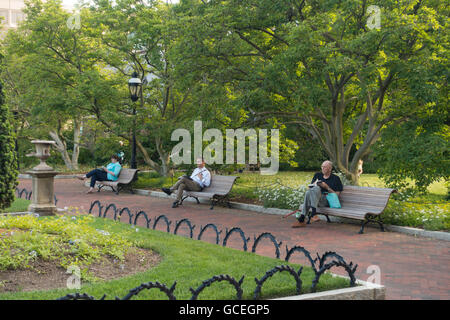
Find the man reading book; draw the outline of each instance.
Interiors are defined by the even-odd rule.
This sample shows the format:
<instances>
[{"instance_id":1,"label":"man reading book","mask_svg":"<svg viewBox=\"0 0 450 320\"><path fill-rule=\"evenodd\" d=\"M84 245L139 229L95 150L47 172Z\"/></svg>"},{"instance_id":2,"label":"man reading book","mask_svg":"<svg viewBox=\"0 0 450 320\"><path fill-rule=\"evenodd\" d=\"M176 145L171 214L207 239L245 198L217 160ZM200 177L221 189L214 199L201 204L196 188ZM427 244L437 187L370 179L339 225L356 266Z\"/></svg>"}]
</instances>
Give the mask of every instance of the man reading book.
<instances>
[{"instance_id":1,"label":"man reading book","mask_svg":"<svg viewBox=\"0 0 450 320\"><path fill-rule=\"evenodd\" d=\"M203 158L197 158L197 167L190 176L184 176L180 177L178 181L175 185L170 188L161 188L166 194L171 195L175 191L177 191L177 200L173 203L172 208L176 208L181 202L182 196L184 190L189 191L202 191L204 187L209 187L211 179L211 175L209 171L205 167L205 163Z\"/></svg>"},{"instance_id":2,"label":"man reading book","mask_svg":"<svg viewBox=\"0 0 450 320\"><path fill-rule=\"evenodd\" d=\"M296 216L298 221L292 225L293 228L297 228L306 226L305 217L311 209L311 218L316 214L316 208L320 206L328 206L328 202L326 198L326 193L335 193L339 196L341 191L344 189L340 178L332 173L332 162L328 160L322 163L321 172L315 174L305 195L304 203L301 206L301 213L297 213Z\"/></svg>"}]
</instances>

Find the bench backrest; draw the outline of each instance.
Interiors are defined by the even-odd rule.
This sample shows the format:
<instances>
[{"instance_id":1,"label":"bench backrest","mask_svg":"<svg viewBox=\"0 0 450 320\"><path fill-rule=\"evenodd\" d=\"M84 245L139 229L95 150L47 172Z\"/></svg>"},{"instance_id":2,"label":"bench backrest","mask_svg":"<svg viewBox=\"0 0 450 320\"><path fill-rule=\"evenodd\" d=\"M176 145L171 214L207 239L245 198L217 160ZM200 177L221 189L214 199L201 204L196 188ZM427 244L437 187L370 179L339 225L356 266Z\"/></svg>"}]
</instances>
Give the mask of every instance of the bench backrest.
<instances>
[{"instance_id":1,"label":"bench backrest","mask_svg":"<svg viewBox=\"0 0 450 320\"><path fill-rule=\"evenodd\" d=\"M341 194L340 199L341 204L343 208L349 208L362 209L367 210L374 214L378 214L382 212L386 207L391 194L396 191L395 189L383 188L366 187L348 186L344 186L344 189Z\"/></svg>"},{"instance_id":2,"label":"bench backrest","mask_svg":"<svg viewBox=\"0 0 450 320\"><path fill-rule=\"evenodd\" d=\"M228 194L231 190L234 183L237 178L237 176L228 176L216 175L212 175L211 178L211 183L209 187L205 187L202 192L205 192L219 194Z\"/></svg>"},{"instance_id":3,"label":"bench backrest","mask_svg":"<svg viewBox=\"0 0 450 320\"><path fill-rule=\"evenodd\" d=\"M119 176L117 182L123 184L129 184L134 178L137 173L138 169L136 169L122 168L119 174Z\"/></svg>"}]
</instances>

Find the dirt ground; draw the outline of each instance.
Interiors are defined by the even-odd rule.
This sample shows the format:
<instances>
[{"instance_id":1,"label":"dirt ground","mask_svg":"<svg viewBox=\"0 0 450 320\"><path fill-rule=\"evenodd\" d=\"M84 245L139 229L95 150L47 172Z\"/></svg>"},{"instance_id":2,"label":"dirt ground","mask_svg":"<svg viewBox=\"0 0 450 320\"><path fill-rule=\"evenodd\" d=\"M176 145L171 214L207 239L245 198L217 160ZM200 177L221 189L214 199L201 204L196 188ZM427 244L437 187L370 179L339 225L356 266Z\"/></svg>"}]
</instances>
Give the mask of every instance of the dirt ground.
<instances>
[{"instance_id":1,"label":"dirt ground","mask_svg":"<svg viewBox=\"0 0 450 320\"><path fill-rule=\"evenodd\" d=\"M66 272L66 270L53 261L46 261L39 259L31 263L31 268L19 270L14 270L0 271L0 293L11 292L41 290L47 290L61 288L65 288L71 274ZM161 257L153 251L139 248L131 248L127 254L124 261L120 261L109 257L102 260L89 266L89 270L90 274L101 280L108 280L123 277L144 271L156 266L161 261Z\"/></svg>"}]
</instances>

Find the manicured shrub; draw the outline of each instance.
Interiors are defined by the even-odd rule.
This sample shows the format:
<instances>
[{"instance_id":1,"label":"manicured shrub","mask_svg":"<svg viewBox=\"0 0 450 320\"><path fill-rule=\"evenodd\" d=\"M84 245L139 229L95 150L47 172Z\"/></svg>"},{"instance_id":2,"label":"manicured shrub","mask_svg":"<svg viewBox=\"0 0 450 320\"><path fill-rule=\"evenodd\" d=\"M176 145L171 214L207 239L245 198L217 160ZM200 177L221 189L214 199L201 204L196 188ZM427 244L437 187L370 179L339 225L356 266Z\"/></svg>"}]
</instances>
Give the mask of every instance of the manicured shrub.
<instances>
[{"instance_id":1,"label":"manicured shrub","mask_svg":"<svg viewBox=\"0 0 450 320\"><path fill-rule=\"evenodd\" d=\"M3 102L3 96L1 90L1 83L0 85L0 209L8 208L11 205L15 198L14 194L17 183L17 179L18 171L16 170L17 166L15 147L14 135L10 120L10 114L7 106Z\"/></svg>"}]
</instances>

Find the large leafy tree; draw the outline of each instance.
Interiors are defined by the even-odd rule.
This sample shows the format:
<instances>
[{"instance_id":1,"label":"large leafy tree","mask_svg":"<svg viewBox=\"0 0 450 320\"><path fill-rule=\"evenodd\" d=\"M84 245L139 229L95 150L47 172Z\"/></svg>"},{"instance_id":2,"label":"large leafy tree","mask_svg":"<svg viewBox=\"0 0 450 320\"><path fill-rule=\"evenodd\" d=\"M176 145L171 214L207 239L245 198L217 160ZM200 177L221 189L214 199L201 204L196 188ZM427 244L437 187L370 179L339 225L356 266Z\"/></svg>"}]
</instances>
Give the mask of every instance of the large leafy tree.
<instances>
[{"instance_id":1,"label":"large leafy tree","mask_svg":"<svg viewBox=\"0 0 450 320\"><path fill-rule=\"evenodd\" d=\"M25 11L27 15L26 19L17 30L10 31L4 42L5 60L5 67L2 76L5 80L8 100L18 114L25 118L28 126L36 128L35 134L49 136L56 141L58 150L69 169L77 169L82 125L85 117L97 112L108 111L117 92L113 88L115 83L114 79L109 79L101 74L102 69L97 63L95 52L98 44L95 40L87 37L85 29L70 29L67 24L70 14L62 9L59 1L52 1L42 2L38 0L27 3ZM70 144L74 146L70 154L68 150L68 143L65 132L69 130L73 132Z\"/></svg>"},{"instance_id":2,"label":"large leafy tree","mask_svg":"<svg viewBox=\"0 0 450 320\"><path fill-rule=\"evenodd\" d=\"M440 88L446 82L447 76L444 71L448 65L445 47L447 18L445 6L437 1L376 1L372 3L381 9L381 28L369 29L366 23L369 17L367 1L315 1L299 0L281 1L261 0L193 1L181 1L191 13L184 19L185 31L180 50L186 52L185 72L202 73L233 85L234 91L255 122L278 118L286 124L303 126L323 148L339 170L358 184L358 161L369 154L385 129L403 123L416 114L432 109L439 104Z\"/></svg>"},{"instance_id":3,"label":"large leafy tree","mask_svg":"<svg viewBox=\"0 0 450 320\"><path fill-rule=\"evenodd\" d=\"M171 133L176 128L185 127L198 117L198 105L194 105L194 93L198 93L202 90L198 82L187 79L183 75L176 72L178 59L172 48L178 40L178 35L173 25L176 17L172 6L161 1L119 0L113 4L109 1L101 0L96 0L91 7L92 17L91 23L93 36L98 36L103 46L99 51L99 55L103 62L110 67L127 81L135 70L139 75L143 83L143 92L141 100L131 106L130 112L137 115L133 123L137 128L139 134L136 140L137 146L143 157L145 163L164 176L170 172L170 152L174 143L170 141ZM105 119L100 116L100 120L109 126ZM115 119L114 124L121 120Z\"/></svg>"}]
</instances>

